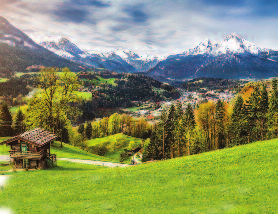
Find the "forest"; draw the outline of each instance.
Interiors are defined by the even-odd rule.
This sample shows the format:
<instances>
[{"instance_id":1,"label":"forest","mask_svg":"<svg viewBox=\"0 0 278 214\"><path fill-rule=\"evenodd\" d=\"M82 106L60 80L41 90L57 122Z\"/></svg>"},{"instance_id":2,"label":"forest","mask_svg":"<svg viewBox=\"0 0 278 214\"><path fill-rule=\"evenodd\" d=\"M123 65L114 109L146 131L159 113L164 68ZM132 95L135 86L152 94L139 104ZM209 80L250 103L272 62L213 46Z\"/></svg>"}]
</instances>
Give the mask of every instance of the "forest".
<instances>
[{"instance_id":1,"label":"forest","mask_svg":"<svg viewBox=\"0 0 278 214\"><path fill-rule=\"evenodd\" d=\"M232 104L220 100L216 103L208 102L200 104L197 109L193 109L189 103L184 112L182 108L182 104L178 102L176 106L172 104L168 110L164 109L159 123L154 128L150 140L144 146L143 160L158 160L171 158L194 154L240 145L251 143L256 141L270 139L278 137L278 99L277 80L273 78L270 91L268 91L265 82L259 82L247 84L236 97Z\"/></svg>"},{"instance_id":2,"label":"forest","mask_svg":"<svg viewBox=\"0 0 278 214\"><path fill-rule=\"evenodd\" d=\"M216 90L216 89L221 92L227 89L234 88L235 90L239 88L243 85L247 83L248 81L228 79L216 78L201 77L199 78L195 78L186 82L183 82L180 86L180 87L189 92L204 92L204 88L206 88L206 90Z\"/></svg>"},{"instance_id":3,"label":"forest","mask_svg":"<svg viewBox=\"0 0 278 214\"><path fill-rule=\"evenodd\" d=\"M80 86L78 75L65 68L61 70L53 68L44 68L40 71L38 81L41 92L39 96L32 97L28 102L28 107L25 115L20 109L13 118L7 104L2 103L0 113L0 136L13 136L35 127L40 127L55 133L59 141L71 144L87 150L86 142L91 139L100 138L119 133L138 138L144 139L142 146L143 161L167 159L225 148L278 137L278 98L277 79L273 79L268 88L266 82L252 82L247 84L240 90L235 99L228 103L220 100L216 103L212 102L204 102L193 108L190 104L177 101L176 105L172 104L169 108L164 107L159 122L152 125L143 118L134 118L129 115L116 113L97 121L89 121L76 127L72 126L83 113L77 104L81 100L74 93ZM118 82L118 87L123 89L132 83L138 86L143 77L135 75L129 75L130 80L125 83ZM148 81L140 84L140 92L144 95L144 89L149 88ZM140 93L135 95L144 98ZM58 70L61 74L57 75Z\"/></svg>"}]
</instances>

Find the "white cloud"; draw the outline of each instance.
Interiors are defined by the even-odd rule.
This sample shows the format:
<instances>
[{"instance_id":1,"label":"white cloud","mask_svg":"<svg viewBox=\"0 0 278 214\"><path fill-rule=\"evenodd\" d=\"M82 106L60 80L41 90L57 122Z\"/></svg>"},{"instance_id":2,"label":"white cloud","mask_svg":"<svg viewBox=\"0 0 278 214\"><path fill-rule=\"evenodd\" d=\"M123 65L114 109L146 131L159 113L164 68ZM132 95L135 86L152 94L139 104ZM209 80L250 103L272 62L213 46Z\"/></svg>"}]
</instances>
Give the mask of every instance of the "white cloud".
<instances>
[{"instance_id":1,"label":"white cloud","mask_svg":"<svg viewBox=\"0 0 278 214\"><path fill-rule=\"evenodd\" d=\"M68 38L82 49L107 48L112 48L135 49L141 56L146 53L160 55L179 53L198 44L203 40L208 38L219 41L223 39L227 34L235 32L245 36L249 40L254 43L259 47L278 48L278 30L276 29L277 17L251 16L253 11L248 7L240 5L241 6L226 7L222 4L214 5L211 3L207 5L202 4L204 1L199 0L195 3L187 1L175 0L177 1L161 1L133 0L103 1L104 4L111 3L111 7L88 7L89 14L85 23L81 23L67 22L58 20L51 12L56 9L58 4L61 4L66 1L59 0L51 1L47 0L37 1L25 0L20 3L14 0L12 4L5 4L5 9L0 12L15 26L23 30L37 42L54 39L64 36ZM124 10L129 7L130 13Z\"/></svg>"}]
</instances>

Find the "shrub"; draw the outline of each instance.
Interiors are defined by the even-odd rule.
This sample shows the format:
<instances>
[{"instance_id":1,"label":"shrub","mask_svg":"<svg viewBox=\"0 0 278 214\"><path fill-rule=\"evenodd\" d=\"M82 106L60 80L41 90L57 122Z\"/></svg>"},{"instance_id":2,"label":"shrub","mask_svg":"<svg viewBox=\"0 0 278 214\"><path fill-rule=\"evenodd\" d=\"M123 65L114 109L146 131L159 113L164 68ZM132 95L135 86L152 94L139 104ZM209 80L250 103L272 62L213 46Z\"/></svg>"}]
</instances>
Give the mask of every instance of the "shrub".
<instances>
[{"instance_id":1,"label":"shrub","mask_svg":"<svg viewBox=\"0 0 278 214\"><path fill-rule=\"evenodd\" d=\"M120 161L119 159L120 163L122 163L127 160L128 160L129 156L127 153L128 152L124 152L120 154Z\"/></svg>"},{"instance_id":2,"label":"shrub","mask_svg":"<svg viewBox=\"0 0 278 214\"><path fill-rule=\"evenodd\" d=\"M48 159L47 158L46 163L47 167L50 168L54 168L55 166L55 165L52 160Z\"/></svg>"}]
</instances>

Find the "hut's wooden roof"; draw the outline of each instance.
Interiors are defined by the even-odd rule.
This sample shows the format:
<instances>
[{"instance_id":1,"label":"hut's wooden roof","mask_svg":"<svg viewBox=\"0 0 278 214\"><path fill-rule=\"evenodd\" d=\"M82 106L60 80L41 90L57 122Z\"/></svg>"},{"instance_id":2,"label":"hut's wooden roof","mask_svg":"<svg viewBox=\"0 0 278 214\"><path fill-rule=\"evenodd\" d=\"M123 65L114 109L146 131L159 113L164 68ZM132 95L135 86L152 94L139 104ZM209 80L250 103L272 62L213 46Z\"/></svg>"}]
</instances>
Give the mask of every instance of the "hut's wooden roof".
<instances>
[{"instance_id":1,"label":"hut's wooden roof","mask_svg":"<svg viewBox=\"0 0 278 214\"><path fill-rule=\"evenodd\" d=\"M2 142L1 144L8 144L16 140L21 140L35 144L39 146L42 146L52 141L58 137L49 132L39 128L36 128L36 129L25 132L17 136L11 138L7 140Z\"/></svg>"}]
</instances>

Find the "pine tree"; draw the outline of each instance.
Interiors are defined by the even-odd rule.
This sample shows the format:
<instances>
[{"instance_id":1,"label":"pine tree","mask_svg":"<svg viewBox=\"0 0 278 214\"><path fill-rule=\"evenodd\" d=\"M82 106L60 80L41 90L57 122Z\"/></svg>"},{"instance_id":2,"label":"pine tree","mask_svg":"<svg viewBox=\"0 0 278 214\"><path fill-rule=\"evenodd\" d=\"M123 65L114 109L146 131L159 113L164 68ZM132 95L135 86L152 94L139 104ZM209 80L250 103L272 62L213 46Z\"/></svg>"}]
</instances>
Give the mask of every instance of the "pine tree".
<instances>
[{"instance_id":1,"label":"pine tree","mask_svg":"<svg viewBox=\"0 0 278 214\"><path fill-rule=\"evenodd\" d=\"M83 137L83 141L85 137L85 129L84 124L81 124L78 128L78 133Z\"/></svg>"},{"instance_id":2,"label":"pine tree","mask_svg":"<svg viewBox=\"0 0 278 214\"><path fill-rule=\"evenodd\" d=\"M67 143L68 144L70 142L68 129L65 127L62 128L61 138L61 142ZM62 148L62 143L61 146Z\"/></svg>"},{"instance_id":3,"label":"pine tree","mask_svg":"<svg viewBox=\"0 0 278 214\"><path fill-rule=\"evenodd\" d=\"M277 83L277 79L273 79L272 82L272 91L269 103L268 116L268 131L267 135L268 139L270 139L278 137L278 94Z\"/></svg>"},{"instance_id":4,"label":"pine tree","mask_svg":"<svg viewBox=\"0 0 278 214\"><path fill-rule=\"evenodd\" d=\"M5 103L3 104L2 104L0 113L0 136L11 136L13 135L12 122L13 124L11 113L10 113L8 105Z\"/></svg>"},{"instance_id":5,"label":"pine tree","mask_svg":"<svg viewBox=\"0 0 278 214\"><path fill-rule=\"evenodd\" d=\"M190 103L188 103L185 113L185 117L186 127L190 130L194 129L195 125L196 125L194 113L193 109Z\"/></svg>"},{"instance_id":6,"label":"pine tree","mask_svg":"<svg viewBox=\"0 0 278 214\"><path fill-rule=\"evenodd\" d=\"M187 108L186 108L183 121L185 130L184 128L185 133L183 134L187 135L187 145L188 155L190 155L190 136L192 131L195 127L196 124L195 119L194 112L192 107L190 103L188 103Z\"/></svg>"},{"instance_id":7,"label":"pine tree","mask_svg":"<svg viewBox=\"0 0 278 214\"><path fill-rule=\"evenodd\" d=\"M174 127L175 111L175 107L173 103L170 107L168 117L166 121L165 128L165 136L164 153L164 158L173 158L174 148L175 144L174 146Z\"/></svg>"},{"instance_id":8,"label":"pine tree","mask_svg":"<svg viewBox=\"0 0 278 214\"><path fill-rule=\"evenodd\" d=\"M174 123L174 135L175 147L174 156L178 156L178 157L182 156L183 152L182 153L183 141L184 131L182 117L183 119L183 111L181 102L178 99L176 106L175 116Z\"/></svg>"},{"instance_id":9,"label":"pine tree","mask_svg":"<svg viewBox=\"0 0 278 214\"><path fill-rule=\"evenodd\" d=\"M162 143L162 139L159 139L158 134L158 126L156 126L153 131L151 136L150 141L146 146L146 149L144 145L144 157L143 155L144 161L153 160L159 160L163 158Z\"/></svg>"},{"instance_id":10,"label":"pine tree","mask_svg":"<svg viewBox=\"0 0 278 214\"><path fill-rule=\"evenodd\" d=\"M18 110L15 120L14 128L15 134L16 135L18 135L24 132L25 130L24 118L25 118L23 113L19 108L19 112Z\"/></svg>"},{"instance_id":11,"label":"pine tree","mask_svg":"<svg viewBox=\"0 0 278 214\"><path fill-rule=\"evenodd\" d=\"M85 131L86 138L90 140L92 137L92 127L91 123L87 123Z\"/></svg>"},{"instance_id":12,"label":"pine tree","mask_svg":"<svg viewBox=\"0 0 278 214\"><path fill-rule=\"evenodd\" d=\"M182 118L183 112L182 105L180 101L178 100L176 105L176 109L175 120L177 121Z\"/></svg>"},{"instance_id":13,"label":"pine tree","mask_svg":"<svg viewBox=\"0 0 278 214\"><path fill-rule=\"evenodd\" d=\"M249 109L244 103L244 102L243 98L239 95L236 99L235 104L233 108L233 112L231 118L231 125L230 129L231 135L232 140L231 140L233 145L240 145L245 143L247 139L248 131L247 132L248 120L248 114L249 114L247 109Z\"/></svg>"},{"instance_id":14,"label":"pine tree","mask_svg":"<svg viewBox=\"0 0 278 214\"><path fill-rule=\"evenodd\" d=\"M260 109L259 114L260 128L260 132L261 140L264 140L266 138L267 128L267 115L269 106L268 93L266 88L266 84L263 84L263 87L261 91Z\"/></svg>"},{"instance_id":15,"label":"pine tree","mask_svg":"<svg viewBox=\"0 0 278 214\"><path fill-rule=\"evenodd\" d=\"M259 140L260 138L260 125L259 120L260 108L260 104L261 98L259 89L257 85L254 87L254 91L247 102L247 115L246 113L248 123L250 128L248 130L248 143Z\"/></svg>"}]
</instances>

